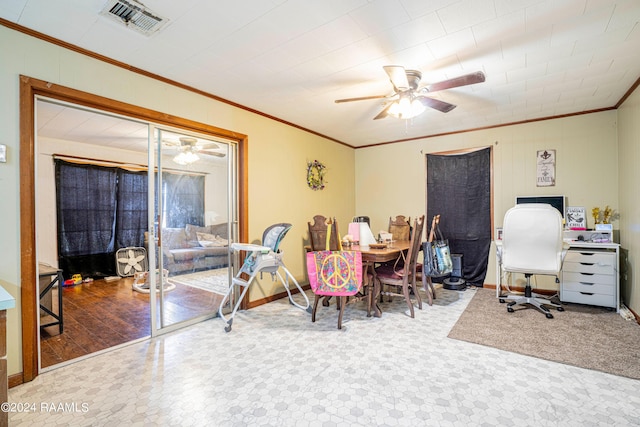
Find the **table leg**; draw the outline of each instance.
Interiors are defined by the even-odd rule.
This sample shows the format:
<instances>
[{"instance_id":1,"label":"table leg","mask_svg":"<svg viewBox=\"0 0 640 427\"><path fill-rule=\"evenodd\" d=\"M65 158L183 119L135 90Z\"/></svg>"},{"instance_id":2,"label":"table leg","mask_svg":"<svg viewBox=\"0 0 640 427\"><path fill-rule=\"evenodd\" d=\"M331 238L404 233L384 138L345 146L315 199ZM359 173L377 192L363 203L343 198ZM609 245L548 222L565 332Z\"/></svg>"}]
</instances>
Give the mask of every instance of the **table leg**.
<instances>
[{"instance_id":1,"label":"table leg","mask_svg":"<svg viewBox=\"0 0 640 427\"><path fill-rule=\"evenodd\" d=\"M59 327L59 333L62 334L63 332L63 285L64 279L61 271L59 271L57 275L58 295L58 305Z\"/></svg>"},{"instance_id":2,"label":"table leg","mask_svg":"<svg viewBox=\"0 0 640 427\"><path fill-rule=\"evenodd\" d=\"M39 308L45 312L45 313L54 318L54 321L40 326L45 327L57 325L59 326L59 333L62 334L63 330L63 277L61 270L56 273L54 279L39 293L39 301L49 292L52 292L54 285L58 284L58 310L57 314L39 302ZM45 275L41 275L38 277L45 277L50 275L46 274Z\"/></svg>"},{"instance_id":3,"label":"table leg","mask_svg":"<svg viewBox=\"0 0 640 427\"><path fill-rule=\"evenodd\" d=\"M373 286L372 307L374 315L374 317L381 317L382 312L380 307L378 303L378 298L380 295L381 288L380 286L380 282L376 279L374 277L373 281L374 285Z\"/></svg>"},{"instance_id":4,"label":"table leg","mask_svg":"<svg viewBox=\"0 0 640 427\"><path fill-rule=\"evenodd\" d=\"M370 289L372 289L372 294L370 300L370 312L372 309L374 317L381 317L382 312L380 307L378 301L380 294L381 288L379 280L377 280L374 263L367 262L365 265L365 276L368 278L365 280L372 280L372 285ZM371 271L371 274L366 274L367 269Z\"/></svg>"}]
</instances>

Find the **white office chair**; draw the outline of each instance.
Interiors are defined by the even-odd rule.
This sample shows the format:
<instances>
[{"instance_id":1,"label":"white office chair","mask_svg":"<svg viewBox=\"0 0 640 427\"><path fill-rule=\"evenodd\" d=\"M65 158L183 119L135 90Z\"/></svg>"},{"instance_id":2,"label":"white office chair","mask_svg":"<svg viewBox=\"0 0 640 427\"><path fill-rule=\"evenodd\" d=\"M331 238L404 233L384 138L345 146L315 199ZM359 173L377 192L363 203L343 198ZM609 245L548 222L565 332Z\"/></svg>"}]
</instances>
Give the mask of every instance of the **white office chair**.
<instances>
[{"instance_id":1,"label":"white office chair","mask_svg":"<svg viewBox=\"0 0 640 427\"><path fill-rule=\"evenodd\" d=\"M503 272L520 273L525 275L526 283L524 295L511 293L500 297L500 302L510 301L507 305L508 312L514 312L513 305L528 304L534 306L545 314L547 318L554 318L546 306L556 307L558 311L564 311L563 307L548 300L540 295L532 293L530 280L532 275L549 275L557 277L562 267L562 263L566 250L563 243L562 226L562 218L558 210L546 204L520 204L508 210L504 217L501 260Z\"/></svg>"}]
</instances>

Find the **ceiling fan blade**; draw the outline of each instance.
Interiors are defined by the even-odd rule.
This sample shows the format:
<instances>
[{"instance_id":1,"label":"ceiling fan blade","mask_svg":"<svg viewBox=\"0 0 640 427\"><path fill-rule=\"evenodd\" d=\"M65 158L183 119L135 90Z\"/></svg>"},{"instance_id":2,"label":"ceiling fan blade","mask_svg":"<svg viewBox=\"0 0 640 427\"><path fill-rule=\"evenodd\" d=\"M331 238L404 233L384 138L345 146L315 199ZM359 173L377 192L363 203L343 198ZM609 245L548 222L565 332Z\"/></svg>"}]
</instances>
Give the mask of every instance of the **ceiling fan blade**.
<instances>
[{"instance_id":1,"label":"ceiling fan blade","mask_svg":"<svg viewBox=\"0 0 640 427\"><path fill-rule=\"evenodd\" d=\"M218 152L200 151L199 154L202 154L217 157L225 157L226 155L226 153Z\"/></svg>"},{"instance_id":2,"label":"ceiling fan blade","mask_svg":"<svg viewBox=\"0 0 640 427\"><path fill-rule=\"evenodd\" d=\"M480 83L485 81L485 76L483 72L480 71L473 73L450 79L436 83L425 86L426 90L433 92L457 87Z\"/></svg>"},{"instance_id":3,"label":"ceiling fan blade","mask_svg":"<svg viewBox=\"0 0 640 427\"><path fill-rule=\"evenodd\" d=\"M375 96L370 96L358 97L352 98L340 99L333 101L336 103L341 103L348 102L365 100L386 98L388 96L386 95L373 95Z\"/></svg>"},{"instance_id":4,"label":"ceiling fan blade","mask_svg":"<svg viewBox=\"0 0 640 427\"><path fill-rule=\"evenodd\" d=\"M215 149L219 148L219 145L215 143L211 142L210 143L200 144L202 145L197 145L198 150Z\"/></svg>"},{"instance_id":5,"label":"ceiling fan blade","mask_svg":"<svg viewBox=\"0 0 640 427\"><path fill-rule=\"evenodd\" d=\"M388 111L393 104L393 102L391 102L376 116L375 116L373 120L377 120L382 119L387 117L388 113Z\"/></svg>"},{"instance_id":6,"label":"ceiling fan blade","mask_svg":"<svg viewBox=\"0 0 640 427\"><path fill-rule=\"evenodd\" d=\"M456 108L456 105L451 104L440 100L423 96L418 96L417 98L424 106L432 108L442 112L446 113Z\"/></svg>"},{"instance_id":7,"label":"ceiling fan blade","mask_svg":"<svg viewBox=\"0 0 640 427\"><path fill-rule=\"evenodd\" d=\"M396 91L404 91L410 89L410 86L407 77L405 68L401 66L382 66L388 75Z\"/></svg>"}]
</instances>

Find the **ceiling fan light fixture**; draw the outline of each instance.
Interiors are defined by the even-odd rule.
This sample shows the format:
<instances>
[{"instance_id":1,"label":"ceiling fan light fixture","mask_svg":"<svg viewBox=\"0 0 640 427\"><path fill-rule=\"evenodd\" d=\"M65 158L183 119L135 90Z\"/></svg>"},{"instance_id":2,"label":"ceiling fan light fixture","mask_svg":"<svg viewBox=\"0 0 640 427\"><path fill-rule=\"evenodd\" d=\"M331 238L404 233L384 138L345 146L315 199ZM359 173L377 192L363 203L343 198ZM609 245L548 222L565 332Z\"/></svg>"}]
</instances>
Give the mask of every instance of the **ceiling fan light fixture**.
<instances>
[{"instance_id":1,"label":"ceiling fan light fixture","mask_svg":"<svg viewBox=\"0 0 640 427\"><path fill-rule=\"evenodd\" d=\"M422 102L418 99L414 99L411 104L411 109L413 116L414 117L423 113L426 109L426 108Z\"/></svg>"},{"instance_id":2,"label":"ceiling fan light fixture","mask_svg":"<svg viewBox=\"0 0 640 427\"><path fill-rule=\"evenodd\" d=\"M421 71L406 69L401 66L383 66L393 86L395 92L390 95L381 95L365 96L334 100L338 103L375 99L396 99L390 103L386 103L382 111L372 119L377 120L390 116L401 119L410 119L419 115L428 107L446 113L454 109L455 105L423 94L485 82L485 74L480 71L434 83L423 87L419 86L422 76Z\"/></svg>"},{"instance_id":3,"label":"ceiling fan light fixture","mask_svg":"<svg viewBox=\"0 0 640 427\"><path fill-rule=\"evenodd\" d=\"M393 102L388 111L388 114L393 117L400 119L410 119L417 116L421 114L425 111L425 107L420 101L420 100L408 94L407 96L401 96L400 99Z\"/></svg>"},{"instance_id":4,"label":"ceiling fan light fixture","mask_svg":"<svg viewBox=\"0 0 640 427\"><path fill-rule=\"evenodd\" d=\"M195 162L199 160L200 159L198 155L194 152L191 150L184 150L186 151L182 151L176 155L173 159L174 162L181 165L187 165Z\"/></svg>"}]
</instances>

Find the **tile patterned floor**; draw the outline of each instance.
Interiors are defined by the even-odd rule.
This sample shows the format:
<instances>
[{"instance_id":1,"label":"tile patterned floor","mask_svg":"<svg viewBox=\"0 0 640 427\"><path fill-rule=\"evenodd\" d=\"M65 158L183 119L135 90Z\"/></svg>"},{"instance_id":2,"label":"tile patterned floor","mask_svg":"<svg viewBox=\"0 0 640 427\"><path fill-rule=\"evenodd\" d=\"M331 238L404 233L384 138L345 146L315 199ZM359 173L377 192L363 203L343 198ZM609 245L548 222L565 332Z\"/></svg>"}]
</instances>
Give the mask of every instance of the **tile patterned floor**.
<instances>
[{"instance_id":1,"label":"tile patterned floor","mask_svg":"<svg viewBox=\"0 0 640 427\"><path fill-rule=\"evenodd\" d=\"M416 319L408 318L402 302L385 303L383 318L368 318L356 303L346 308L342 331L336 329L337 315L334 307L321 307L316 324L310 323L310 315L281 300L236 315L232 332L224 333L222 320L216 318L143 343L135 344L42 374L31 382L9 390L10 403L32 406L33 412L10 413L10 426L52 425L79 426L477 426L640 426L640 381L536 359L447 338L447 334L474 294L474 289L459 292L439 289L435 305L416 311Z\"/></svg>"}]
</instances>

